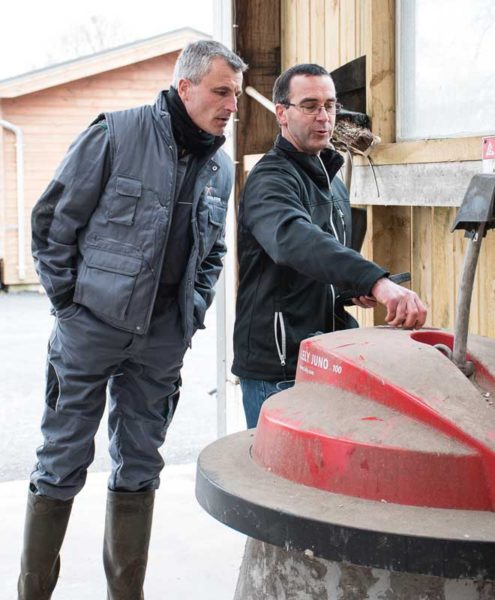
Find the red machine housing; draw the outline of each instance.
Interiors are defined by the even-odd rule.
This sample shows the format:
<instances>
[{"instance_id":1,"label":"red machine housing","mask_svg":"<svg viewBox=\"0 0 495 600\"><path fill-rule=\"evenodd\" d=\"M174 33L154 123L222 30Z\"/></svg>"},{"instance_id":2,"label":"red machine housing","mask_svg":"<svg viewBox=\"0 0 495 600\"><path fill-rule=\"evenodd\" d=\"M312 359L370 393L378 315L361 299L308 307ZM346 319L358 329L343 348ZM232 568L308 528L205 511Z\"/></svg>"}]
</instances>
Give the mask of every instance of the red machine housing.
<instances>
[{"instance_id":1,"label":"red machine housing","mask_svg":"<svg viewBox=\"0 0 495 600\"><path fill-rule=\"evenodd\" d=\"M474 363L475 375L470 380L434 345L441 344L452 349L454 336L447 331L431 329L415 331L379 327L368 329L354 329L307 339L301 344L295 387L273 397L264 404L253 443L252 456L256 463L273 474L303 485L339 494L377 501L414 506L485 511L495 511L495 340L470 335L468 360Z\"/></svg>"}]
</instances>

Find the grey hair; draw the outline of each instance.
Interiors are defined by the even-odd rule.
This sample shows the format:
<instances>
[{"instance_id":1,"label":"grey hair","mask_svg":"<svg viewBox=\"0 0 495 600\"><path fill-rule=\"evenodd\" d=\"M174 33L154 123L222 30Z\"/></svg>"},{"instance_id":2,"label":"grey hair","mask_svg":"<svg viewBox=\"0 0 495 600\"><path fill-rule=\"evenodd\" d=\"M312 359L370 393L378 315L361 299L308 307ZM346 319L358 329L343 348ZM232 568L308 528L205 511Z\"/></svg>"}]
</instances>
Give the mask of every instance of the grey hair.
<instances>
[{"instance_id":1,"label":"grey hair","mask_svg":"<svg viewBox=\"0 0 495 600\"><path fill-rule=\"evenodd\" d=\"M210 70L212 61L216 58L221 58L236 72L244 72L249 67L241 58L222 44L218 42L210 40L201 40L189 44L184 48L176 62L174 70L172 85L176 88L180 79L188 79L195 85L199 84L202 79Z\"/></svg>"}]
</instances>

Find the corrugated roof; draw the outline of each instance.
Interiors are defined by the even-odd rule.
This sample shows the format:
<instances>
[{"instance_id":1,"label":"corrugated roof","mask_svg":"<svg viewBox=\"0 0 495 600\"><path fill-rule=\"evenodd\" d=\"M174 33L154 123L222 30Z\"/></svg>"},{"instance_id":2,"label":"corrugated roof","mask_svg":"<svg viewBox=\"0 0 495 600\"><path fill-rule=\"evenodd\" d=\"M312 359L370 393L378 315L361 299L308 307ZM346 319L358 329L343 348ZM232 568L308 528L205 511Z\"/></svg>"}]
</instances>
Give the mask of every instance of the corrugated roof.
<instances>
[{"instance_id":1,"label":"corrugated roof","mask_svg":"<svg viewBox=\"0 0 495 600\"><path fill-rule=\"evenodd\" d=\"M0 98L12 98L98 74L110 70L127 66L131 64L181 50L189 43L201 39L210 39L210 35L191 28L183 28L92 54L39 69L0 81Z\"/></svg>"}]
</instances>

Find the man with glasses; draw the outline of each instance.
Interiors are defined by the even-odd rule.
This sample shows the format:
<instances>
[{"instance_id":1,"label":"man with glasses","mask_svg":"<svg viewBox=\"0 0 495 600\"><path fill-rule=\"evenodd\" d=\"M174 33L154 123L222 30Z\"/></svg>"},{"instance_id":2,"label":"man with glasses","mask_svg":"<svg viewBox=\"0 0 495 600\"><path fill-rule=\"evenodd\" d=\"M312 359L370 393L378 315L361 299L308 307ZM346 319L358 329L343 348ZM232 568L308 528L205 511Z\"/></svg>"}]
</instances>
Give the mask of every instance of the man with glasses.
<instances>
[{"instance_id":1,"label":"man with glasses","mask_svg":"<svg viewBox=\"0 0 495 600\"><path fill-rule=\"evenodd\" d=\"M246 421L249 428L256 426L262 404L268 396L292 385L295 375L299 345L302 340L315 334L349 328L357 325L344 308L338 292L352 293L354 305L370 309L380 302L387 308L386 321L390 326L420 328L426 320L426 308L415 293L390 281L386 270L367 260L349 247L351 239L351 214L348 194L342 181L336 176L343 163L342 157L329 146L339 109L333 80L323 67L313 64L301 64L287 69L275 82L273 95L280 132L273 147L257 164L248 177L240 203L238 229L239 281L234 334L234 360L232 372L240 377Z\"/></svg>"}]
</instances>

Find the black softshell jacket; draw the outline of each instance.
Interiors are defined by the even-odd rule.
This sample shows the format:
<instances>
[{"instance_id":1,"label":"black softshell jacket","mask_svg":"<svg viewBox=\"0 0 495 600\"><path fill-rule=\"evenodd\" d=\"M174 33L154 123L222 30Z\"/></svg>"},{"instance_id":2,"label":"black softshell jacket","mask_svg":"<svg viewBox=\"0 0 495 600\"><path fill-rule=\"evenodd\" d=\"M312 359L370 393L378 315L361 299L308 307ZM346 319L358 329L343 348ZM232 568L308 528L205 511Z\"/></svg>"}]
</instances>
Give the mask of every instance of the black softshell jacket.
<instances>
[{"instance_id":1,"label":"black softshell jacket","mask_svg":"<svg viewBox=\"0 0 495 600\"><path fill-rule=\"evenodd\" d=\"M248 177L240 203L238 226L239 285L236 308L233 373L244 378L272 380L294 378L300 341L317 333L327 332L350 327L352 321L337 298L340 292L351 292L354 297L368 294L376 281L388 273L347 246L351 244L351 213L347 191L341 180L335 177L343 162L342 156L331 150L323 151L319 157L299 152L286 140L279 135L273 148L257 164Z\"/></svg>"}]
</instances>

